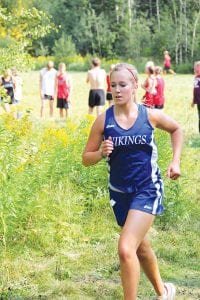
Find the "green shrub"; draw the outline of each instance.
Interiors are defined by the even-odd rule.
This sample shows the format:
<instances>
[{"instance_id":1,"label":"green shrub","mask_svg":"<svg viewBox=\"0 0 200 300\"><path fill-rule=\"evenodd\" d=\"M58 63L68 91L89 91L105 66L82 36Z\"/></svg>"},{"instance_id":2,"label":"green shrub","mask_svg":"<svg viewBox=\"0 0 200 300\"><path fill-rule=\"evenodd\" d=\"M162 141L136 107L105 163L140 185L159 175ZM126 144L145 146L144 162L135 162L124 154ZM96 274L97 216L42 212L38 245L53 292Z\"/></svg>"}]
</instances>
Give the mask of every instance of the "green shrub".
<instances>
[{"instance_id":1,"label":"green shrub","mask_svg":"<svg viewBox=\"0 0 200 300\"><path fill-rule=\"evenodd\" d=\"M190 62L181 64L175 66L175 69L176 73L183 74L189 74L193 73L193 64Z\"/></svg>"},{"instance_id":2,"label":"green shrub","mask_svg":"<svg viewBox=\"0 0 200 300\"><path fill-rule=\"evenodd\" d=\"M87 138L93 118L89 116L83 120L79 125L68 121L65 128L49 127L34 128L27 114L20 120L15 120L10 116L6 116L1 120L0 127L0 149L2 165L1 164L0 183L1 213L0 234L3 238L3 244L6 250L14 251L14 246L16 239L28 247L39 249L51 249L51 244L52 236L48 234L48 230L52 232L53 237L57 239L58 235L52 226L55 226L55 217L60 214L61 204L65 206L68 204L61 202L54 202L52 198L48 199L48 190L55 190L66 181L69 186L72 186L74 195L83 198L82 202L84 214L91 213L94 205L93 200L101 199L107 197L107 167L104 161L92 167L86 168L82 165L81 158L81 154ZM157 222L164 228L173 226L187 218L190 207L184 197L184 191L179 182L175 182L165 179L165 205L167 209L165 215ZM170 143L167 134L160 131L156 133L158 145L160 151L159 162L162 172L164 174L171 157ZM63 242L61 237L58 244ZM103 210L104 206L98 208Z\"/></svg>"},{"instance_id":3,"label":"green shrub","mask_svg":"<svg viewBox=\"0 0 200 300\"><path fill-rule=\"evenodd\" d=\"M76 53L76 49L75 45L72 40L71 36L68 36L63 33L61 37L56 41L53 47L53 52L55 57L59 59L60 58L67 56L75 55Z\"/></svg>"},{"instance_id":4,"label":"green shrub","mask_svg":"<svg viewBox=\"0 0 200 300\"><path fill-rule=\"evenodd\" d=\"M108 203L107 182L107 166L104 160L94 166L86 168L82 165L81 156L84 147L94 118L90 116L84 117L78 125L68 120L66 126L57 124L32 124L27 114L20 120L15 119L10 115L3 115L0 120L0 157L1 161L0 184L0 260L1 264L0 279L1 296L6 298L15 295L24 298L31 298L31 292L34 295L48 290L54 280L71 286L75 278L81 281L90 273L107 280L108 277L114 279L118 274L119 267L116 261L115 249L118 237L118 227ZM153 240L157 239L157 248L158 254L167 261L173 260L173 264L180 262L184 255L191 253L191 240L199 235L198 223L199 209L193 198L188 201L191 192L190 181L182 179L176 182L165 178L165 173L171 158L171 147L168 134L160 130L155 132L159 151L159 163L165 183L165 203L166 211L163 217L156 219L156 231L162 229L161 238L155 236ZM199 258L198 244L197 237L192 250L193 259ZM190 226L186 238L186 242L184 233L186 226ZM40 260L45 264L37 271L35 266L40 266ZM177 246L175 242L182 248L177 256ZM170 247L166 248L166 241L170 243ZM172 237L171 232L177 233ZM188 162L184 160L186 167ZM191 225L195 218L195 224ZM188 244L182 247L182 243ZM68 289L66 295L70 295Z\"/></svg>"}]
</instances>

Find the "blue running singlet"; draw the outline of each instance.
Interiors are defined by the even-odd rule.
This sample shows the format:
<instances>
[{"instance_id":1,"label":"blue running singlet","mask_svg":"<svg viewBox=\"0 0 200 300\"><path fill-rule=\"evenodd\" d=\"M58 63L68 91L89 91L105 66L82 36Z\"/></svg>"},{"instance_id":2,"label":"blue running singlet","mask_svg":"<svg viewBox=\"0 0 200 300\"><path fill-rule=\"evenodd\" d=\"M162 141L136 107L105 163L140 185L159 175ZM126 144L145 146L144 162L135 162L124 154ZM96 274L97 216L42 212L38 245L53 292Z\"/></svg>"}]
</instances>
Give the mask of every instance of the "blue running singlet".
<instances>
[{"instance_id":1,"label":"blue running singlet","mask_svg":"<svg viewBox=\"0 0 200 300\"><path fill-rule=\"evenodd\" d=\"M117 122L114 115L114 105L106 111L106 114L104 130L104 138L107 139L111 137L114 145L114 149L108 159L109 171L109 187L111 190L125 193L135 193L143 187L153 184L159 193L162 185L162 181L157 163L157 148L154 139L154 129L149 121L146 107L142 105L138 105L138 115L136 120L132 127L126 130L121 127Z\"/></svg>"}]
</instances>

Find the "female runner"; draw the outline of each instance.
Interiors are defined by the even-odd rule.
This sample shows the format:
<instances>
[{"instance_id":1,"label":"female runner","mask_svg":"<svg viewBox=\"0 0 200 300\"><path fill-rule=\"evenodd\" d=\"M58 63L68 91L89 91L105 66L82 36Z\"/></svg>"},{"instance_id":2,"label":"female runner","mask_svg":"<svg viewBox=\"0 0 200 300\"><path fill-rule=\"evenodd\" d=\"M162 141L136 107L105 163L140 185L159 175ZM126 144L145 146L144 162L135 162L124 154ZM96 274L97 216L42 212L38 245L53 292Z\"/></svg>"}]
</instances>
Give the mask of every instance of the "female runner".
<instances>
[{"instance_id":1,"label":"female runner","mask_svg":"<svg viewBox=\"0 0 200 300\"><path fill-rule=\"evenodd\" d=\"M174 299L175 295L175 286L171 283L164 283L161 278L156 257L151 247L147 234L153 222L156 215L162 214L163 210L163 184L157 162L157 149L154 140L154 128L156 127L168 132L171 136L172 144L173 158L169 165L167 172L167 176L173 180L177 179L180 175L180 159L182 144L182 132L177 122L159 110L150 109L142 105L138 105L134 100L138 83L137 70L131 65L123 63L115 66L111 74L111 90L113 95L114 105L96 119L91 130L86 146L83 153L83 164L86 166L94 165L104 158L107 158L110 170L109 181L110 203L113 208L116 219L118 223L122 228L118 246L118 251L120 262L122 282L125 300L136 300L141 266L152 284L157 295L157 299Z\"/></svg>"}]
</instances>

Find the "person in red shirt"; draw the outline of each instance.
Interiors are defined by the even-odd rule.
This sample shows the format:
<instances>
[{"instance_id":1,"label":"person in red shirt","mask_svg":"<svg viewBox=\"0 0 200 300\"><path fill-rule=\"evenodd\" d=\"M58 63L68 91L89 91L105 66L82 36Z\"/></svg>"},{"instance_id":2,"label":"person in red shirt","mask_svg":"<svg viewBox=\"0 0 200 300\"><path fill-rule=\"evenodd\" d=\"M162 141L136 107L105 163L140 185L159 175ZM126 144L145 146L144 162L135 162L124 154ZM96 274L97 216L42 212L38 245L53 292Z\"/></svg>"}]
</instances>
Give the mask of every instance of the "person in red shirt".
<instances>
[{"instance_id":1,"label":"person in red shirt","mask_svg":"<svg viewBox=\"0 0 200 300\"><path fill-rule=\"evenodd\" d=\"M156 88L156 94L154 96L153 105L154 103L154 108L161 109L163 109L164 105L164 100L165 102L164 95L164 89L165 83L163 77L161 76L162 72L162 68L158 66L156 66L155 69L156 85L155 90Z\"/></svg>"},{"instance_id":2,"label":"person in red shirt","mask_svg":"<svg viewBox=\"0 0 200 300\"><path fill-rule=\"evenodd\" d=\"M175 75L176 74L171 68L171 58L168 51L164 51L164 72L165 74L169 72L170 73Z\"/></svg>"},{"instance_id":3,"label":"person in red shirt","mask_svg":"<svg viewBox=\"0 0 200 300\"><path fill-rule=\"evenodd\" d=\"M60 63L59 65L59 69L56 78L56 82L55 86L56 88L55 93L57 96L57 108L59 108L60 113L60 117L63 118L64 116L64 109L66 113L66 118L68 115L69 103L70 99L71 91L72 86L70 77L69 76L66 71L66 67L65 63Z\"/></svg>"},{"instance_id":4,"label":"person in red shirt","mask_svg":"<svg viewBox=\"0 0 200 300\"><path fill-rule=\"evenodd\" d=\"M113 104L113 100L111 90L110 78L110 74L114 68L116 66L113 64L111 64L109 73L108 73L106 77L107 87L106 99L108 102L109 107L111 107Z\"/></svg>"},{"instance_id":5,"label":"person in red shirt","mask_svg":"<svg viewBox=\"0 0 200 300\"><path fill-rule=\"evenodd\" d=\"M145 72L147 75L145 82L140 86L146 91L144 96L143 97L143 104L148 107L153 108L154 106L154 96L156 93L156 88L155 90L156 83L156 79L154 73L154 63L152 62L147 62L146 66L145 67Z\"/></svg>"},{"instance_id":6,"label":"person in red shirt","mask_svg":"<svg viewBox=\"0 0 200 300\"><path fill-rule=\"evenodd\" d=\"M194 81L193 98L191 105L193 108L196 104L197 105L198 117L199 132L200 134L200 61L196 61L194 65L194 72L195 76Z\"/></svg>"}]
</instances>

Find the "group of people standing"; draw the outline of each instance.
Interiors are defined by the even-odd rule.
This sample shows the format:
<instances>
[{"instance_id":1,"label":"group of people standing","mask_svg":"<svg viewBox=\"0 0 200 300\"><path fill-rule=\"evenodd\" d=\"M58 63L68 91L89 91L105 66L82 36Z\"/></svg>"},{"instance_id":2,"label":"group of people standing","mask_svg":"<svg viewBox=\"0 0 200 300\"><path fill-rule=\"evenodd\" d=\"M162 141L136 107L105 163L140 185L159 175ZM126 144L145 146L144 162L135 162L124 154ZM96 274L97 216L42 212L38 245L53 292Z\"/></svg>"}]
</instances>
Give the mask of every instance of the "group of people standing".
<instances>
[{"instance_id":1,"label":"group of people standing","mask_svg":"<svg viewBox=\"0 0 200 300\"><path fill-rule=\"evenodd\" d=\"M72 80L66 69L65 63L60 63L57 71L54 67L54 63L50 60L45 68L40 71L40 93L41 103L40 116L43 117L44 113L44 108L47 102L49 105L49 116L52 117L54 110L54 99L57 99L57 106L61 118L68 116L68 111L71 100L72 88ZM111 88L110 75L115 67L114 63L111 65L108 74L101 67L101 62L99 58L94 58L92 61L92 66L87 75L86 82L90 84L89 99L88 97L89 114L93 113L95 107L97 116L102 112L102 108L105 104L106 99L109 107L113 105L113 98ZM145 106L158 109L163 109L165 101L164 93L165 83L161 73L168 73L175 74L171 67L171 58L168 51L164 51L164 64L163 68L154 65L152 61L147 62L145 69L145 73L147 74L147 78L141 86L145 91L142 101ZM4 87L6 93L6 97L1 95L0 100L2 106L6 112L10 112L12 106L15 106L21 102L22 98L22 87L23 81L16 68L6 69L0 78L0 86ZM194 63L194 75L195 73L192 107L197 106L198 113L199 131L200 133L200 61ZM22 113L17 113L16 116L20 115ZM105 84L107 85L105 94Z\"/></svg>"},{"instance_id":2,"label":"group of people standing","mask_svg":"<svg viewBox=\"0 0 200 300\"><path fill-rule=\"evenodd\" d=\"M53 107L54 99L57 98L57 108L59 108L61 118L64 118L64 110L67 117L70 100L72 88L72 82L70 77L66 70L66 65L60 62L58 72L54 67L54 62L49 61L46 68L43 68L40 73L40 85L41 107L41 117L43 117L44 107L48 99L49 105L50 117L53 117ZM91 68L87 74L86 82L90 84L90 88L88 100L89 109L87 113L92 114L95 108L97 117L102 112L102 108L105 104L105 100L107 100L109 108L113 103L110 80L110 74L116 65L111 65L108 75L103 68L101 68L101 60L97 57L92 59ZM164 81L161 75L162 71L162 67L155 67L153 62L148 62L145 67L145 71L148 77L142 85L142 88L146 90L143 100L144 105L149 106L147 107L162 109L164 106ZM175 74L175 73L171 68L171 58L168 51L164 51L164 65L163 72ZM105 84L107 85L106 92L105 91Z\"/></svg>"},{"instance_id":3,"label":"group of people standing","mask_svg":"<svg viewBox=\"0 0 200 300\"><path fill-rule=\"evenodd\" d=\"M162 68L158 66L155 67L153 62L151 61L146 64L145 68L145 72L147 75L147 77L145 81L142 85L142 87L145 91L145 95L144 95L142 100L144 105L151 108L163 109L164 107L164 100L165 102L164 93L164 87L165 85L164 80L162 76Z\"/></svg>"},{"instance_id":4,"label":"group of people standing","mask_svg":"<svg viewBox=\"0 0 200 300\"><path fill-rule=\"evenodd\" d=\"M88 99L89 110L89 114L93 113L95 106L96 108L97 117L101 112L101 108L105 103L105 98L108 102L108 106L113 105L113 100L111 91L110 74L116 65L112 64L110 67L110 70L108 74L106 74L105 70L100 67L101 61L97 58L92 59L92 68L88 72L86 82L90 84L89 101ZM145 67L145 72L147 75L146 81L142 84L142 88L145 90L145 94L142 100L144 105L153 108L162 109L164 106L164 80L162 76L162 68L158 66L155 67L153 62L148 62ZM107 83L106 96L104 90L105 82Z\"/></svg>"},{"instance_id":5,"label":"group of people standing","mask_svg":"<svg viewBox=\"0 0 200 300\"><path fill-rule=\"evenodd\" d=\"M59 63L58 71L54 68L54 64L51 60L47 64L47 66L40 71L40 91L41 105L40 116L43 117L44 113L44 108L46 103L49 102L49 113L50 117L53 117L54 103L54 99L57 99L57 108L59 108L60 117L63 118L65 114L67 118L70 99L72 88L72 83L71 79L69 75L66 71L66 67L65 63Z\"/></svg>"}]
</instances>

